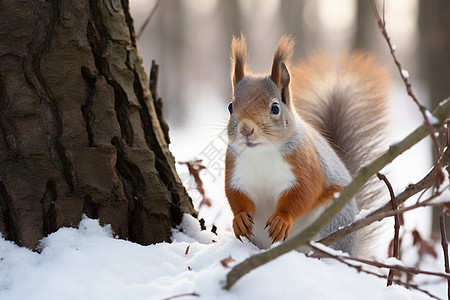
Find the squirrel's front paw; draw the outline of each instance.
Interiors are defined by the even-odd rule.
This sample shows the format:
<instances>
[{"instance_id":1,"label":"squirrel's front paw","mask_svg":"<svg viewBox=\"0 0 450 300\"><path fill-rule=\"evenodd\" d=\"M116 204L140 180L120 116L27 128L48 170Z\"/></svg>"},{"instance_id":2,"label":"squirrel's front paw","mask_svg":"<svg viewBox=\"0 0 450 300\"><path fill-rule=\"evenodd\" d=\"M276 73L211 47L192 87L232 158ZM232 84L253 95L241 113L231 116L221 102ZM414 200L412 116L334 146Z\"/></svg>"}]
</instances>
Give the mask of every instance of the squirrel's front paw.
<instances>
[{"instance_id":1,"label":"squirrel's front paw","mask_svg":"<svg viewBox=\"0 0 450 300\"><path fill-rule=\"evenodd\" d=\"M287 216L282 215L277 213L273 213L269 218L267 222L266 221L266 226L265 228L269 227L268 230L269 236L272 240L272 243L278 242L278 241L282 240L284 241L289 236L290 230L292 226L292 220Z\"/></svg>"},{"instance_id":2,"label":"squirrel's front paw","mask_svg":"<svg viewBox=\"0 0 450 300\"><path fill-rule=\"evenodd\" d=\"M250 239L249 237L252 233L252 227L254 223L253 220L253 216L251 212L249 211L244 211L235 215L234 219L233 220L233 227L236 238L240 240L242 242L240 236L244 236Z\"/></svg>"}]
</instances>

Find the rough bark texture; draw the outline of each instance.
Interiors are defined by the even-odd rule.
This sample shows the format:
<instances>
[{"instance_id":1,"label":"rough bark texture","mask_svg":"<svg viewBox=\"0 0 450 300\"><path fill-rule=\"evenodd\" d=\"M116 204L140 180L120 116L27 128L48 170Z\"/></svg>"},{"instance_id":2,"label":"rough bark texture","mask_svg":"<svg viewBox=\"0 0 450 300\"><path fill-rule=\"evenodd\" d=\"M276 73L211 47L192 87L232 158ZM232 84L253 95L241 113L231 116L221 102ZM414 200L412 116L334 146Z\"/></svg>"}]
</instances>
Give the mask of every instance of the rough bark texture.
<instances>
[{"instance_id":1,"label":"rough bark texture","mask_svg":"<svg viewBox=\"0 0 450 300\"><path fill-rule=\"evenodd\" d=\"M171 227L180 222L183 212L195 214L192 204L175 171L174 160L169 151L148 87L147 79L137 49L132 19L129 13L128 0L70 0L36 1L2 0L0 4L0 157L0 231L6 238L26 247L35 248L41 238L64 226L77 226L83 214L93 218L99 218L102 224L111 224L116 235L143 244L147 244L169 240Z\"/></svg>"}]
</instances>

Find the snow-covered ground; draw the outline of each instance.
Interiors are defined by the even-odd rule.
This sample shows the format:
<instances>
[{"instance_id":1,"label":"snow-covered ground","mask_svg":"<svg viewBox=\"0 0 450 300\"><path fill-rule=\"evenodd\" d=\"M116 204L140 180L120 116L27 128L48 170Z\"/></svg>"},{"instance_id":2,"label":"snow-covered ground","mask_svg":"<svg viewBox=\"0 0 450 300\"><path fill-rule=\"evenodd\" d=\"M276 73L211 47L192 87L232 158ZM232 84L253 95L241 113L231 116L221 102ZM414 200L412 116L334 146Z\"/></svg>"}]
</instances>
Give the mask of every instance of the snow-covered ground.
<instances>
[{"instance_id":1,"label":"snow-covered ground","mask_svg":"<svg viewBox=\"0 0 450 300\"><path fill-rule=\"evenodd\" d=\"M62 299L68 300L89 299L170 299L177 296L181 299L370 299L429 299L423 294L410 291L398 286L386 288L386 282L374 276L363 274L338 262L327 259L320 260L306 257L303 253L291 252L253 271L245 276L228 292L222 288L227 273L234 265L260 250L248 242L240 243L229 231L221 232L217 235L206 231L200 231L198 222L189 216L185 216L182 224L183 232L174 229L172 244L167 243L145 246L114 238L109 226L101 227L98 221L86 218L81 221L78 229L70 228L63 228L43 240L41 254L17 246L0 238L0 299L16 300L31 299L37 300ZM230 258L226 268L220 261Z\"/></svg>"}]
</instances>

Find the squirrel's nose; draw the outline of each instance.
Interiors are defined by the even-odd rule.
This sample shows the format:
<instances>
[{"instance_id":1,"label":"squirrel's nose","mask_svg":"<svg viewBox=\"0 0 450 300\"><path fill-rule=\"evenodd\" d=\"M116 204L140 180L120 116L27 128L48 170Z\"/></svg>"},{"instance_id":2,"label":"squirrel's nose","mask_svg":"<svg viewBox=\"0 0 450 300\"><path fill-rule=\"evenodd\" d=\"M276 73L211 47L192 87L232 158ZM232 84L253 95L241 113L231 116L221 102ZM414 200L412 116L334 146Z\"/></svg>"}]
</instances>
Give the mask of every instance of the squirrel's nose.
<instances>
[{"instance_id":1,"label":"squirrel's nose","mask_svg":"<svg viewBox=\"0 0 450 300\"><path fill-rule=\"evenodd\" d=\"M240 133L245 137L249 137L252 133L253 135L254 129L252 128L251 130L246 128L245 129L241 129Z\"/></svg>"}]
</instances>

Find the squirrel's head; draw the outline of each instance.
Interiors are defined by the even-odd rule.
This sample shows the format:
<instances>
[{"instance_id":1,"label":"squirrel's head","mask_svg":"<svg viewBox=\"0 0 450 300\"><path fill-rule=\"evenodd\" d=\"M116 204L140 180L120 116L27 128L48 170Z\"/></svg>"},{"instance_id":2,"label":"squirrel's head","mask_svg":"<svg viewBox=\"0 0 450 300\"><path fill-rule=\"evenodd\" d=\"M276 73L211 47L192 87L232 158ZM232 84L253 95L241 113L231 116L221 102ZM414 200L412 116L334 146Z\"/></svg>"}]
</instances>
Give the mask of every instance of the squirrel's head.
<instances>
[{"instance_id":1,"label":"squirrel's head","mask_svg":"<svg viewBox=\"0 0 450 300\"><path fill-rule=\"evenodd\" d=\"M270 75L257 77L246 73L246 57L247 48L244 36L242 34L239 39L233 37L231 45L231 77L233 92L232 102L228 106L230 117L228 124L229 143L242 149L274 145L282 145L296 133L296 117L290 95L290 76L287 66L292 55L294 43L290 37L285 35L281 38L275 51Z\"/></svg>"}]
</instances>

